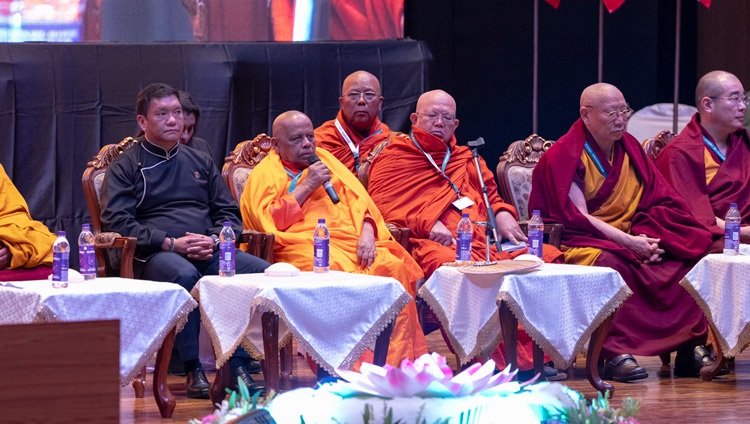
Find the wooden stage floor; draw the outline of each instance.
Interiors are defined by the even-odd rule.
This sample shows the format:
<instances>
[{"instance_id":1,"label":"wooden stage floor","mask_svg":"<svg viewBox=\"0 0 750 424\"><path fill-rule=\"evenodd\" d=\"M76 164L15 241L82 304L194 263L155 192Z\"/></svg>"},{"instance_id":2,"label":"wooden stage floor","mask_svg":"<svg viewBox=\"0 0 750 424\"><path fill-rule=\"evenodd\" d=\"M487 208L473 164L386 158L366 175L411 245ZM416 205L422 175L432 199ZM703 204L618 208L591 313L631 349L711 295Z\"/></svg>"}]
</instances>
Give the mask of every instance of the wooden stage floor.
<instances>
[{"instance_id":1,"label":"wooden stage floor","mask_svg":"<svg viewBox=\"0 0 750 424\"><path fill-rule=\"evenodd\" d=\"M651 424L685 422L696 423L750 423L750 407L744 404L750 394L750 349L737 357L735 370L727 376L719 377L711 382L704 382L698 378L674 378L670 376L659 376L661 363L658 357L638 357L639 363L648 370L649 378L632 383L614 383L617 392L612 400L613 406L619 407L623 398L632 397L641 401L641 407L638 419L642 424ZM148 380L146 390L147 397L136 400L131 386L121 388L120 423L185 423L192 418L200 418L212 412L213 408L209 400L194 400L176 396L177 403L173 416L162 420L152 395L151 381ZM575 377L561 382L591 398L597 395L584 376L583 358L579 357L579 363ZM295 384L299 386L313 386L315 382L314 376L302 359L298 359L294 365ZM448 357L450 363L455 364L455 360L447 349L438 331L434 332L427 337L429 349ZM169 377L170 384L184 382L184 377ZM209 372L209 379L213 379L213 374Z\"/></svg>"}]
</instances>

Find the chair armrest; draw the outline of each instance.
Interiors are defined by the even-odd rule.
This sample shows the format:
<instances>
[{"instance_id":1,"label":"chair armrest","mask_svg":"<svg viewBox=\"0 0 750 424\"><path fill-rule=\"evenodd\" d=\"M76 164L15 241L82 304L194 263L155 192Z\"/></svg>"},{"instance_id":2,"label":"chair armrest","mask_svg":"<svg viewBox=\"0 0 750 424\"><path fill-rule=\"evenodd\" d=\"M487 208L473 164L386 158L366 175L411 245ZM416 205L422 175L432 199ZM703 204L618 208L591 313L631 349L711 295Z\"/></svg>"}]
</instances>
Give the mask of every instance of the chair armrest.
<instances>
[{"instance_id":1,"label":"chair armrest","mask_svg":"<svg viewBox=\"0 0 750 424\"><path fill-rule=\"evenodd\" d=\"M559 249L560 248L562 232L564 227L561 223L548 223L544 222L544 242L555 247ZM523 222L519 222L519 225L524 234L528 234L528 221Z\"/></svg>"},{"instance_id":2,"label":"chair armrest","mask_svg":"<svg viewBox=\"0 0 750 424\"><path fill-rule=\"evenodd\" d=\"M241 234L237 242L247 244L248 248L247 252L250 254L265 260L270 263L273 263L273 254L275 239L275 235L272 233L264 233L253 230L244 230Z\"/></svg>"},{"instance_id":3,"label":"chair armrest","mask_svg":"<svg viewBox=\"0 0 750 424\"><path fill-rule=\"evenodd\" d=\"M410 252L410 245L409 241L410 233L410 229L406 227L399 227L392 223L385 223L395 241L402 245L407 252Z\"/></svg>"},{"instance_id":4,"label":"chair armrest","mask_svg":"<svg viewBox=\"0 0 750 424\"><path fill-rule=\"evenodd\" d=\"M121 249L119 269L120 269L120 277L127 278L134 278L133 264L134 256L137 240L135 237L124 237L115 232L104 232L95 234L95 242L96 254L98 262L97 267L97 275L102 278L107 276L106 268L110 262L109 257L105 254L108 249Z\"/></svg>"}]
</instances>

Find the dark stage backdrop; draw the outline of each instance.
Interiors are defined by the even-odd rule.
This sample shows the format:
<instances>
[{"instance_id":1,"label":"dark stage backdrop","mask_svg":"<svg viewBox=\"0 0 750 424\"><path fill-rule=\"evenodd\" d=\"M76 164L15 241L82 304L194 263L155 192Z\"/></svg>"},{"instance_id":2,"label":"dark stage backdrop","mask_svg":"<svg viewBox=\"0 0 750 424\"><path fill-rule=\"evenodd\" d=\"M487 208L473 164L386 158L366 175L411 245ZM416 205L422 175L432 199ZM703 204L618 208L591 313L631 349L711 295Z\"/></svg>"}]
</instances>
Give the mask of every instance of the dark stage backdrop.
<instances>
[{"instance_id":1,"label":"dark stage backdrop","mask_svg":"<svg viewBox=\"0 0 750 424\"><path fill-rule=\"evenodd\" d=\"M92 44L0 44L0 161L28 203L33 217L45 223L52 231L66 230L76 252L76 240L82 223L90 221L81 183L81 177L87 163L103 145L116 142L137 132L134 102L139 89L153 82L164 82L189 91L201 107L201 118L196 135L209 141L218 167L238 142L270 130L273 119L284 110L296 109L308 113L315 127L336 116L342 79L357 69L368 70L380 78L385 99L381 118L395 129L408 131L408 116L414 110L418 96L426 90L431 56L424 43L413 41L383 41L377 42L327 43L146 44L142 45ZM71 255L71 260L77 268L77 255Z\"/></svg>"}]
</instances>

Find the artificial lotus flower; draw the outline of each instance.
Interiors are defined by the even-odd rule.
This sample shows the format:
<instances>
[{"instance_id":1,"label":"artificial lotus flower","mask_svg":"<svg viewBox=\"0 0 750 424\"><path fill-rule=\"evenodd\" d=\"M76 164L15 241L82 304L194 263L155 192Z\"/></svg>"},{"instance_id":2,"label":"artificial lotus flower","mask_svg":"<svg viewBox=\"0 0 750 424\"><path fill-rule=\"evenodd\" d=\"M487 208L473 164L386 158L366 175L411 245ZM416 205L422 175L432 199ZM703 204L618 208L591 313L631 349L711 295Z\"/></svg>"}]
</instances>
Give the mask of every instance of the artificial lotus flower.
<instances>
[{"instance_id":1,"label":"artificial lotus flower","mask_svg":"<svg viewBox=\"0 0 750 424\"><path fill-rule=\"evenodd\" d=\"M455 377L445 358L435 353L423 355L413 362L407 359L402 362L400 368L387 365L382 367L363 362L359 373L348 370L337 370L338 374L348 382L338 381L329 389L344 397L354 396L362 393L389 398L419 396L424 397L459 397L483 394L513 393L529 382L522 384L512 381L517 371L510 371L510 365L495 375L495 362L489 359L485 364L474 363Z\"/></svg>"}]
</instances>

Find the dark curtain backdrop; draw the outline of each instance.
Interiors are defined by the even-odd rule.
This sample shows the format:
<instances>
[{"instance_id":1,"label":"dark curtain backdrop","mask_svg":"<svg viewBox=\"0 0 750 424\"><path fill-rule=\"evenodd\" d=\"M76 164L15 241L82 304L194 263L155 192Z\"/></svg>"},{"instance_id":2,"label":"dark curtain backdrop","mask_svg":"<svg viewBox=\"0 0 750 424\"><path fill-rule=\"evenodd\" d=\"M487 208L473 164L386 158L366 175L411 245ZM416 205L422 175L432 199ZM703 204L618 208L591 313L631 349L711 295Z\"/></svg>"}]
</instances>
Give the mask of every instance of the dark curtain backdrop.
<instances>
[{"instance_id":1,"label":"dark curtain backdrop","mask_svg":"<svg viewBox=\"0 0 750 424\"><path fill-rule=\"evenodd\" d=\"M435 58L435 70L430 80L431 88L442 88L455 96L461 125L457 130L459 142L483 137L487 143L481 153L494 171L500 156L511 142L525 138L532 133L533 0L405 0L405 32L408 37L425 40ZM538 134L553 141L563 135L577 117L580 91L597 80L599 0L562 0L557 10L543 0L539 0L539 77ZM614 14L604 13L603 81L618 85L634 110L656 103L672 103L675 33L676 0L628 0ZM681 30L680 103L693 104L696 75L696 8L705 9L694 0L682 0Z\"/></svg>"},{"instance_id":2,"label":"dark curtain backdrop","mask_svg":"<svg viewBox=\"0 0 750 424\"><path fill-rule=\"evenodd\" d=\"M135 96L141 88L153 82L164 82L189 91L201 107L201 118L196 135L209 141L217 166L221 167L224 158L238 142L270 130L273 119L283 111L294 109L306 112L317 126L337 115L341 84L346 75L358 69L368 70L380 78L385 98L382 119L398 130L408 130L408 115L414 108L418 97L427 87L431 56L424 43L412 41L385 41L381 42L325 43L146 44L142 45L102 44L0 44L0 161L28 203L33 217L43 222L53 231L65 229L74 246L82 223L88 222L89 216L80 179L87 163L105 144L114 143L139 131L135 119ZM71 260L77 267L77 255L71 255Z\"/></svg>"}]
</instances>

